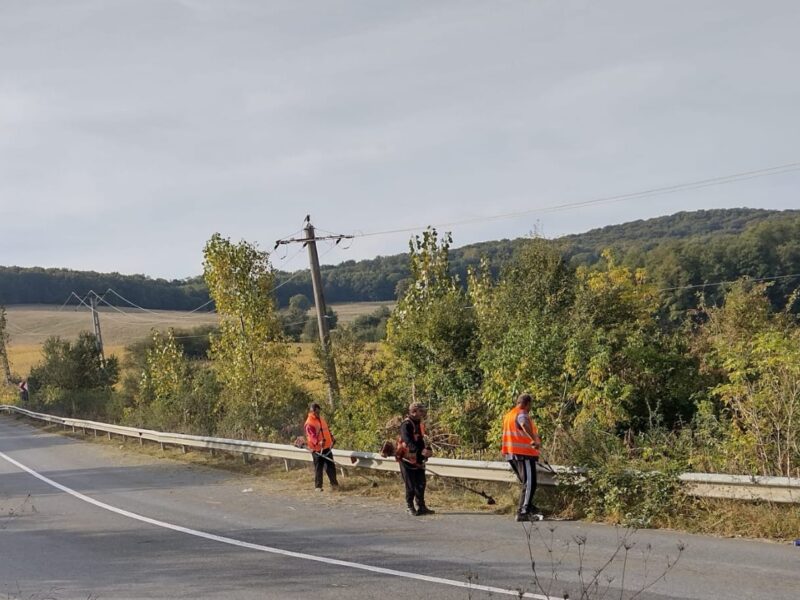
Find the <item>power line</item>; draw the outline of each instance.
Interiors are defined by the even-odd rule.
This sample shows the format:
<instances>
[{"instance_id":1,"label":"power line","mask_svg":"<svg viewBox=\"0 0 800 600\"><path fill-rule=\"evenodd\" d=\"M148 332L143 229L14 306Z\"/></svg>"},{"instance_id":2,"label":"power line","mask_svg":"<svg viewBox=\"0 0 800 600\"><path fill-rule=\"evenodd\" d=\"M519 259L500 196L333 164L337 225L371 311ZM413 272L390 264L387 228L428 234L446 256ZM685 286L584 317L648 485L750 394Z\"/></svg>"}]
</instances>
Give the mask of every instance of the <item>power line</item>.
<instances>
[{"instance_id":1,"label":"power line","mask_svg":"<svg viewBox=\"0 0 800 600\"><path fill-rule=\"evenodd\" d=\"M17 334L37 336L48 336L53 334L51 333L44 333L45 330L52 330L51 325L42 325L33 329L27 330L9 321L8 326L16 330ZM79 297L73 290L66 300L56 312L61 312L73 297L77 299L80 305L90 308L88 304L87 305L84 298ZM69 327L69 325L62 324L58 329L62 330Z\"/></svg>"},{"instance_id":2,"label":"power line","mask_svg":"<svg viewBox=\"0 0 800 600\"><path fill-rule=\"evenodd\" d=\"M187 316L199 311L203 308L213 303L213 298L194 309L187 311L186 315L181 315L169 316L140 306L129 300L121 295L110 287L103 295L103 298L106 294L110 293L114 295L124 302L135 308L147 313L152 314L161 318L172 319L188 319L192 317ZM207 312L212 313L212 311L208 311Z\"/></svg>"},{"instance_id":3,"label":"power line","mask_svg":"<svg viewBox=\"0 0 800 600\"><path fill-rule=\"evenodd\" d=\"M533 214L544 214L601 204L618 202L686 191L763 177L788 173L800 170L800 161L772 167L742 172L721 176L648 189L637 192L602 197L594 199L560 204L512 212L478 217L445 223L354 234L350 237L361 238L399 233L418 232L430 226L438 228L462 225L517 217Z\"/></svg>"},{"instance_id":4,"label":"power line","mask_svg":"<svg viewBox=\"0 0 800 600\"><path fill-rule=\"evenodd\" d=\"M747 276L742 276L741 279L716 282L673 287L660 289L659 292L676 291L709 287L714 287L733 284L743 280L750 282L774 281L778 280L796 278L800 277L800 273L793 274L755 278L751 278Z\"/></svg>"}]
</instances>

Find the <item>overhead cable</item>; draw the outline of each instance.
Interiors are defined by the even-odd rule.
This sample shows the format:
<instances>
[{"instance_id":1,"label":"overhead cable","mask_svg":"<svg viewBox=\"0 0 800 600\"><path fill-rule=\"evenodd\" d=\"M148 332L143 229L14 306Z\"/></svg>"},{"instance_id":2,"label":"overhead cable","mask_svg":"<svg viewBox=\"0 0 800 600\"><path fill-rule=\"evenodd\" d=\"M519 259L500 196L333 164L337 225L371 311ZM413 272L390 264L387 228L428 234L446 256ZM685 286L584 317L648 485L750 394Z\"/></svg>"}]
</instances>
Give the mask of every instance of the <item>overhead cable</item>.
<instances>
[{"instance_id":1,"label":"overhead cable","mask_svg":"<svg viewBox=\"0 0 800 600\"><path fill-rule=\"evenodd\" d=\"M733 284L743 280L750 282L755 282L774 281L778 280L796 278L800 277L800 273L794 273L794 274L754 278L749 277L745 275L738 279L725 281L679 286L659 289L658 292L676 291L709 287L713 287Z\"/></svg>"},{"instance_id":2,"label":"overhead cable","mask_svg":"<svg viewBox=\"0 0 800 600\"><path fill-rule=\"evenodd\" d=\"M686 191L762 177L777 175L800 170L800 161L767 168L742 172L721 176L648 189L637 192L601 197L589 200L566 203L518 211L478 217L445 223L362 233L355 233L352 237L359 238L420 231L430 226L439 228L519 217L531 214L544 214L601 204L618 202Z\"/></svg>"}]
</instances>

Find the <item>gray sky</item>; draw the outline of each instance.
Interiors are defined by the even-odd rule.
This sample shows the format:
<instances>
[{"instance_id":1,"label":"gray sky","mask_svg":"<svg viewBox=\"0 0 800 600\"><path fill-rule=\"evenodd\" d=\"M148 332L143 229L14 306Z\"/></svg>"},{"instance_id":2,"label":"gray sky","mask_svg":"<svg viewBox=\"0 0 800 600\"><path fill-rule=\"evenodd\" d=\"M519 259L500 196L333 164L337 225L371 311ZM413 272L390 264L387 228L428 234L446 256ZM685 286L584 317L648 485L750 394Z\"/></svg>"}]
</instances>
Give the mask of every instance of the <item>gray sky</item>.
<instances>
[{"instance_id":1,"label":"gray sky","mask_svg":"<svg viewBox=\"0 0 800 600\"><path fill-rule=\"evenodd\" d=\"M77 0L1 0L0 5L0 265L51 266L176 277L200 274L204 242L214 233L255 242L270 251L275 240L298 231L307 212L319 229L344 233L376 231L481 218L800 161L800 2L789 1L455 1ZM783 209L800 207L800 172L677 194L452 227L455 245L524 235L535 228L549 237L686 209L745 206ZM406 251L409 233L359 238L348 248L319 248L326 264ZM306 266L298 247L273 254L275 267L292 270Z\"/></svg>"}]
</instances>

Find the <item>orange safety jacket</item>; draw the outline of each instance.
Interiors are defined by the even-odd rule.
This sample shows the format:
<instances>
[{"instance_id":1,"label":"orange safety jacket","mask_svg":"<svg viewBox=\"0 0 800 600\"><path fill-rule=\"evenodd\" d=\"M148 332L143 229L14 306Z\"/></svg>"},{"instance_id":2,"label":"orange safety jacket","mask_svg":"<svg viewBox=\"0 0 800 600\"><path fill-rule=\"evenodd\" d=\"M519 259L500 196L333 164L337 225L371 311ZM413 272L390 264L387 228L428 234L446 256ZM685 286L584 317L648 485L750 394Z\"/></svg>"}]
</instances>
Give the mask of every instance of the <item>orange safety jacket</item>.
<instances>
[{"instance_id":1,"label":"orange safety jacket","mask_svg":"<svg viewBox=\"0 0 800 600\"><path fill-rule=\"evenodd\" d=\"M401 436L398 436L397 441L395 458L399 462L406 462L416 466L417 464L417 457L416 453L411 453L408 446ZM426 434L424 423L420 421L419 426L414 423L414 438L417 443L422 443ZM424 465L418 465L424 467Z\"/></svg>"},{"instance_id":2,"label":"orange safety jacket","mask_svg":"<svg viewBox=\"0 0 800 600\"><path fill-rule=\"evenodd\" d=\"M334 440L331 434L327 423L323 417L317 417L313 412L309 412L308 416L305 422L305 431L308 448L315 452L320 452L332 447Z\"/></svg>"},{"instance_id":3,"label":"orange safety jacket","mask_svg":"<svg viewBox=\"0 0 800 600\"><path fill-rule=\"evenodd\" d=\"M516 406L506 414L503 419L503 427L501 451L503 455L518 455L538 457L540 451L532 446L530 437L524 432L517 422L518 415L524 411L518 406ZM538 430L529 415L525 413L534 435L538 435Z\"/></svg>"}]
</instances>

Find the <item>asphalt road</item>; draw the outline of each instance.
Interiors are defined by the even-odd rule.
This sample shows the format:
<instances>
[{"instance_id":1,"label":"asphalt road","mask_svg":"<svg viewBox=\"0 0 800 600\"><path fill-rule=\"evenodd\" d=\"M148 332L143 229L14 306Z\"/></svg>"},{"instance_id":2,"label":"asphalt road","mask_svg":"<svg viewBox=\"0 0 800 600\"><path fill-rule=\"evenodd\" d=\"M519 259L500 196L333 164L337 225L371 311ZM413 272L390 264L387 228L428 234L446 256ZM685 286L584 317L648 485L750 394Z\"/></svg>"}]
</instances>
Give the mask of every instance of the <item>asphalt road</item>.
<instances>
[{"instance_id":1,"label":"asphalt road","mask_svg":"<svg viewBox=\"0 0 800 600\"><path fill-rule=\"evenodd\" d=\"M10 416L0 416L0 599L207 598L353 598L504 598L521 588L533 597L578 598L588 587L586 598L701 599L735 598L796 599L800 596L800 547L758 541L719 539L666 531L627 531L612 527L582 523L552 522L529 527L503 516L461 513L439 508L437 515L422 519L403 515L400 502L388 504L380 500L298 490L286 481L240 475L46 433ZM663 579L657 579L679 554L680 558ZM597 590L589 585L599 569ZM469 589L469 585L488 586L495 590Z\"/></svg>"}]
</instances>

